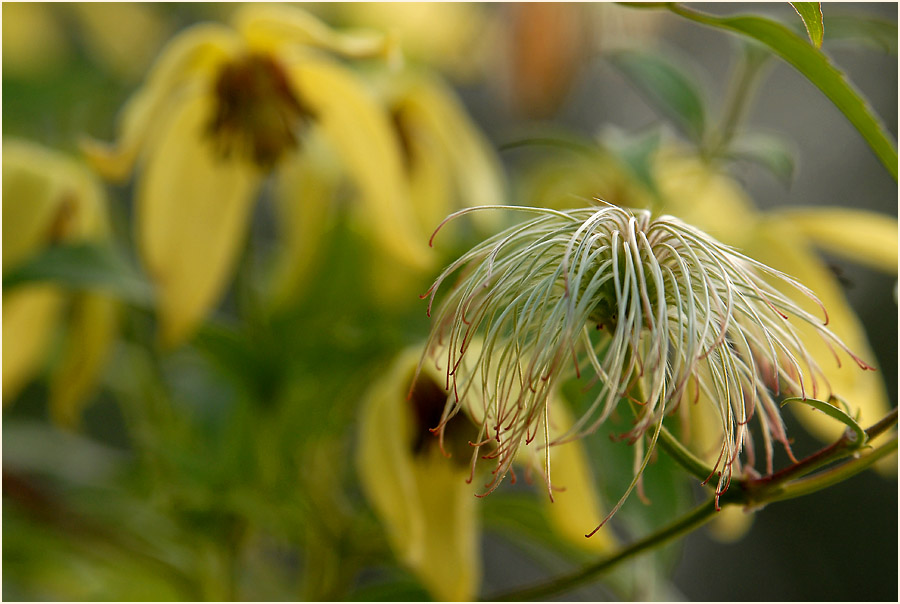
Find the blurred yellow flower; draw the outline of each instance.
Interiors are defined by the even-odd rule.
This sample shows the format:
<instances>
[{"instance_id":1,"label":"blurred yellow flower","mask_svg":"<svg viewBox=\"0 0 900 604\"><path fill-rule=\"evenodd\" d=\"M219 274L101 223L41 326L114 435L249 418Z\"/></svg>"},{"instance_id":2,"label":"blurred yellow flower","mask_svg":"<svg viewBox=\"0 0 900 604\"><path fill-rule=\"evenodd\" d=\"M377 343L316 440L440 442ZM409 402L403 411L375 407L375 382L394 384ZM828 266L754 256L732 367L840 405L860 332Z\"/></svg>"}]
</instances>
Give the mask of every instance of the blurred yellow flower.
<instances>
[{"instance_id":1,"label":"blurred yellow flower","mask_svg":"<svg viewBox=\"0 0 900 604\"><path fill-rule=\"evenodd\" d=\"M422 241L428 241L435 229L447 215L459 208L489 203L503 203L506 195L503 168L490 143L468 116L464 107L452 90L438 78L426 72L415 70L408 70L402 73L389 75L381 85L397 136L402 143L404 172L407 178L419 235ZM378 299L393 306L416 301L424 286L421 272L405 271L383 254L374 254L371 259L373 265L369 276L377 286L372 289ZM477 227L486 229L490 226L493 216L483 216Z\"/></svg>"},{"instance_id":2,"label":"blurred yellow flower","mask_svg":"<svg viewBox=\"0 0 900 604\"><path fill-rule=\"evenodd\" d=\"M448 393L444 387L445 377L427 360L417 374L422 349L413 347L400 354L382 378L372 385L363 403L359 429L357 465L364 492L384 526L395 554L415 573L436 600L470 601L477 595L481 573L479 513L474 482L481 480L481 465L472 470L472 447L468 444L478 436L475 424L462 414L445 422L441 443L431 429L441 424ZM585 535L602 517L583 445L576 441L549 448L549 453L555 474L553 499L543 496L549 521L559 535L580 548L596 552L609 552L615 541L608 531L586 540ZM559 436L571 427L572 418L558 396L551 405L550 435ZM518 462L528 472L544 475L544 451L536 451L538 444L523 448Z\"/></svg>"},{"instance_id":3,"label":"blurred yellow flower","mask_svg":"<svg viewBox=\"0 0 900 604\"><path fill-rule=\"evenodd\" d=\"M224 292L246 234L252 205L267 174L280 175L288 164L304 161L303 144L310 130L331 146L360 194L366 228L378 245L399 264L425 269L431 262L430 252L417 231L402 166L402 153L387 112L353 71L330 56L391 58L393 46L388 38L375 32L337 33L301 10L282 6L249 6L236 11L231 26L210 23L196 25L179 33L162 51L145 82L125 106L120 117L118 139L114 147L86 141L84 149L98 171L109 179L127 180L136 163L141 171L136 183L136 225L139 251L157 290L161 342L171 347L187 339ZM288 192L296 204L308 201ZM309 203L317 203L322 195L313 195Z\"/></svg>"},{"instance_id":4,"label":"blurred yellow flower","mask_svg":"<svg viewBox=\"0 0 900 604\"><path fill-rule=\"evenodd\" d=\"M50 409L55 421L69 425L76 423L83 403L90 393L103 366L116 331L117 302L106 295L92 291L71 292L58 285L38 282L18 285L3 292L3 376L2 385L4 406L12 401L24 385L36 375L47 361L57 329L67 316L68 334L58 361L52 371L50 387ZM86 168L62 155L26 141L6 139L3 143L2 265L4 276L51 246L58 244L105 240L109 237L105 196L100 185Z\"/></svg>"},{"instance_id":5,"label":"blurred yellow flower","mask_svg":"<svg viewBox=\"0 0 900 604\"><path fill-rule=\"evenodd\" d=\"M482 75L486 58L493 50L491 46L496 25L491 17L490 7L477 3L453 2L348 2L330 5L338 19L349 24L387 31L396 36L406 55L412 60L423 63L460 79L469 79Z\"/></svg>"}]
</instances>

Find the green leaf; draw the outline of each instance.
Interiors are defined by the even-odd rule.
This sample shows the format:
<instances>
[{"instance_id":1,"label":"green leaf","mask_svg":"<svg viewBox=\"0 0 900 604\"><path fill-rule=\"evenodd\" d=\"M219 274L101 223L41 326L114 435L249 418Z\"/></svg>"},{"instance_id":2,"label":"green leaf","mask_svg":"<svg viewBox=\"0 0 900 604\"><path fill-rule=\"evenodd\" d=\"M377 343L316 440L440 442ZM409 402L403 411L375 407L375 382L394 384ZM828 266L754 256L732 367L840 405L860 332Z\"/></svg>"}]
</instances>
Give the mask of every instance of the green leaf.
<instances>
[{"instance_id":1,"label":"green leaf","mask_svg":"<svg viewBox=\"0 0 900 604\"><path fill-rule=\"evenodd\" d=\"M51 281L67 287L79 290L88 289L105 290L125 300L142 305L148 305L152 299L152 288L134 267L118 252L112 246L99 244L78 243L74 244L52 246L45 249L13 269L3 277L3 289L12 288L22 284L43 281Z\"/></svg>"},{"instance_id":2,"label":"green leaf","mask_svg":"<svg viewBox=\"0 0 900 604\"><path fill-rule=\"evenodd\" d=\"M753 16L718 17L698 12L679 5L668 5L671 11L695 22L748 36L764 44L799 71L821 90L841 111L860 133L895 180L897 180L898 159L895 141L861 95L821 51L808 44L805 40L784 26L771 20Z\"/></svg>"},{"instance_id":3,"label":"green leaf","mask_svg":"<svg viewBox=\"0 0 900 604\"><path fill-rule=\"evenodd\" d=\"M669 61L649 52L632 50L622 50L609 55L610 62L641 91L655 107L672 120L687 136L696 141L702 140L705 129L705 111L699 85L682 70Z\"/></svg>"},{"instance_id":4,"label":"green leaf","mask_svg":"<svg viewBox=\"0 0 900 604\"><path fill-rule=\"evenodd\" d=\"M811 41L816 48L820 48L822 44L824 33L824 28L823 17L820 3L816 2L793 2L790 3L801 18Z\"/></svg>"},{"instance_id":5,"label":"green leaf","mask_svg":"<svg viewBox=\"0 0 900 604\"><path fill-rule=\"evenodd\" d=\"M851 42L890 54L896 55L898 51L898 27L896 23L883 19L868 17L846 15L844 16L829 16L829 43L838 42Z\"/></svg>"},{"instance_id":6,"label":"green leaf","mask_svg":"<svg viewBox=\"0 0 900 604\"><path fill-rule=\"evenodd\" d=\"M791 142L778 134L759 132L745 133L732 142L729 152L730 158L746 160L757 164L768 170L786 186L790 186L796 167L795 150Z\"/></svg>"},{"instance_id":7,"label":"green leaf","mask_svg":"<svg viewBox=\"0 0 900 604\"><path fill-rule=\"evenodd\" d=\"M781 404L783 406L790 402L800 402L823 412L827 415L845 424L854 435L853 442L855 448L859 448L866 444L867 436L863 428L851 417L846 413L830 403L811 398L791 397L783 400Z\"/></svg>"}]
</instances>

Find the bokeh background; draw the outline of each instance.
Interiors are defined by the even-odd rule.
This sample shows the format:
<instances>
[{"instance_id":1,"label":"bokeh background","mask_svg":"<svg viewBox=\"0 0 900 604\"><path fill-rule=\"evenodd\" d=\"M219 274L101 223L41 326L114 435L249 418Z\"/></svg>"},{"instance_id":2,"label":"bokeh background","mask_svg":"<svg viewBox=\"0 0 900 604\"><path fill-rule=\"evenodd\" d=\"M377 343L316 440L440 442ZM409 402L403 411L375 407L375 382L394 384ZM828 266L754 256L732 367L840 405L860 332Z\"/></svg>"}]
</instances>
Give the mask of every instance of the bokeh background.
<instances>
[{"instance_id":1,"label":"bokeh background","mask_svg":"<svg viewBox=\"0 0 900 604\"><path fill-rule=\"evenodd\" d=\"M241 387L229 382L197 343L160 357L154 368L169 389L173 417L189 417L182 429L201 435L195 449L177 450L178 476L120 475L142 452L122 386L124 359L152 324L152 314L140 309L125 330L77 431L54 428L48 417L46 380L38 376L12 401L4 400L3 597L8 600L155 597L173 593L159 587L154 555L176 566L192 549L160 551L169 535L150 535L149 558L133 555L116 579L116 549L104 544L103 533L143 526L147 532L174 530L162 516L178 509L178 527L193 526L211 542L224 525L203 497L230 491L239 480L224 473L240 465L246 439L282 439L292 431L299 448L329 432L304 427L319 422L346 436L329 455L346 458L353 447L353 403L392 353L425 337L430 324L418 299L381 306L367 304L362 267L353 273L354 242L338 234L323 255L339 269L319 268L316 284L283 323L253 333L259 361L294 354L292 364L275 365L296 373L287 381L295 387L306 379L320 380L316 392L294 392L297 413L279 416L297 423L275 427L258 421L232 422ZM737 53L736 38L659 11L634 10L609 4L562 5L544 12L513 4L488 4L415 23L404 42L410 53L446 76L475 122L499 152L513 183L524 168L523 151L509 146L538 132L569 132L588 138L615 130L635 134L666 123L658 111L608 59L607 53L628 42L663 52L695 77L714 115L721 109ZM736 543L721 543L702 529L659 555L671 578L637 595L695 600L895 600L897 596L897 477L869 472L824 492L759 510L748 534ZM227 19L235 6L215 4L88 5L3 3L3 138L22 137L74 155L84 134L109 141L114 135L114 117L170 35L198 21ZM797 164L787 185L758 165L738 162L729 170L758 206L846 206L897 216L897 185L849 122L817 89L783 61L772 61L747 109L746 127L777 132L791 143ZM826 3L824 49L862 93L897 139L896 3ZM894 407L897 403L897 332L896 278L826 254L864 326ZM568 559L522 541L502 521L502 505L485 519L483 595L495 593L567 569ZM275 522L258 536L259 544L229 572L210 552L209 576L232 575L240 598L294 599L271 585L310 568L310 559L284 543ZM402 6L383 13L372 7L318 3L304 6L334 25L400 27ZM864 15L893 24L893 44L829 38L829 17ZM731 3L695 6L716 14L758 13L798 25L789 4ZM111 191L113 229L125 242L131 238L130 188ZM271 213L262 205L253 219L253 241L263 249L274 245ZM560 600L623 597L601 585L561 595ZM233 319L241 310L239 285L230 289L216 316ZM795 450L810 451L820 445L789 417ZM328 459L314 459L322 471L303 478L328 489ZM357 488L346 491L352 508L366 505ZM354 482L344 462L332 479ZM361 576L391 577L404 572L381 569ZM91 518L83 527L69 522L67 514ZM328 396L349 400L329 411ZM269 348L272 329L284 336ZM315 512L307 509L295 521L313 518ZM592 460L602 474L605 459Z\"/></svg>"}]
</instances>

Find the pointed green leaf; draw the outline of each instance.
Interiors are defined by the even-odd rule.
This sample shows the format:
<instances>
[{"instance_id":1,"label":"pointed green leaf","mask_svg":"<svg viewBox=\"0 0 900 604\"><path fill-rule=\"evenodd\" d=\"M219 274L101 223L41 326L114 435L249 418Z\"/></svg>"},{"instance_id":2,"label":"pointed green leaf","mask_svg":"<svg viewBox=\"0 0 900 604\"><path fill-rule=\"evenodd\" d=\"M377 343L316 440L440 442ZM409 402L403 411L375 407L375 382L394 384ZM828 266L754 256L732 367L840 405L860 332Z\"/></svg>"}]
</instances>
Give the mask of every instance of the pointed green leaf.
<instances>
[{"instance_id":1,"label":"pointed green leaf","mask_svg":"<svg viewBox=\"0 0 900 604\"><path fill-rule=\"evenodd\" d=\"M50 281L75 289L98 289L107 291L125 300L140 304L149 304L153 295L150 285L121 254L108 245L77 243L78 244L52 246L45 249L3 276L3 286L4 290L29 282Z\"/></svg>"},{"instance_id":2,"label":"pointed green leaf","mask_svg":"<svg viewBox=\"0 0 900 604\"><path fill-rule=\"evenodd\" d=\"M852 432L855 435L852 441L856 448L862 447L866 442L867 436L863 428L851 417L846 413L830 403L811 398L791 397L783 400L781 404L783 406L790 402L800 402L812 407L845 424Z\"/></svg>"},{"instance_id":3,"label":"pointed green leaf","mask_svg":"<svg viewBox=\"0 0 900 604\"><path fill-rule=\"evenodd\" d=\"M874 113L861 95L820 50L810 45L802 38L783 25L768 19L753 16L717 17L689 9L679 5L668 5L671 11L695 22L748 36L764 44L799 71L821 90L844 114L868 143L875 154L896 180L898 171L898 158L895 142L882 122Z\"/></svg>"},{"instance_id":4,"label":"pointed green leaf","mask_svg":"<svg viewBox=\"0 0 900 604\"><path fill-rule=\"evenodd\" d=\"M700 86L681 69L669 61L649 52L632 50L614 52L609 58L612 64L640 90L654 106L669 118L687 135L695 141L701 140L705 129L705 113Z\"/></svg>"},{"instance_id":5,"label":"pointed green leaf","mask_svg":"<svg viewBox=\"0 0 900 604\"><path fill-rule=\"evenodd\" d=\"M792 182L796 166L794 146L788 140L781 136L773 133L754 132L741 135L738 139L732 142L729 154L732 158L747 160L757 164L765 168L781 181L785 186L789 186Z\"/></svg>"},{"instance_id":6,"label":"pointed green leaf","mask_svg":"<svg viewBox=\"0 0 900 604\"><path fill-rule=\"evenodd\" d=\"M791 2L792 6L801 18L811 41L816 48L820 48L822 44L824 33L824 28L823 17L820 3L816 2Z\"/></svg>"}]
</instances>

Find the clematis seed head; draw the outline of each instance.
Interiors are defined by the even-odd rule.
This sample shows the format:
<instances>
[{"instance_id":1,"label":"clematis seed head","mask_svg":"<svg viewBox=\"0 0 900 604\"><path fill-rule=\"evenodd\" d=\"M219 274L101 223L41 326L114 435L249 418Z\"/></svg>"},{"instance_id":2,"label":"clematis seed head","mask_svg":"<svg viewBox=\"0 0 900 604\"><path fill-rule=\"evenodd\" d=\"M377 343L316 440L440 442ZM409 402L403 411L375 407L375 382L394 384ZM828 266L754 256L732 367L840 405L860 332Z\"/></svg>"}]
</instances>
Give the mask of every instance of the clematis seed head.
<instances>
[{"instance_id":1,"label":"clematis seed head","mask_svg":"<svg viewBox=\"0 0 900 604\"><path fill-rule=\"evenodd\" d=\"M429 297L429 315L437 290L455 271L461 274L439 307L422 362L435 362L446 376L446 388L451 392L437 429L441 430L461 409L481 421L473 455L493 459L497 465L485 489L488 494L501 483L520 449L542 436L535 446L547 448L594 432L619 405L631 405L635 415L634 427L622 437L636 446L636 476L621 505L646 465L663 421L679 404L691 405L701 391L716 407L723 437L713 475L718 477L717 495L726 490L733 475L754 460L748 422L757 417L769 465L776 440L791 452L776 400L777 396L828 397L828 381L806 350L794 322L808 322L833 349L844 349L863 369L870 368L848 350L828 328L824 307L821 317L811 314L771 285L778 281L822 306L810 290L783 273L759 263L675 217L628 210L599 201L599 206L565 211L517 206L487 206L459 211L444 222L473 211L507 209L533 214L532 218L482 242L446 268L423 297ZM585 378L599 391L569 431L551 440L548 436L548 398L555 387L570 377Z\"/></svg>"}]
</instances>

